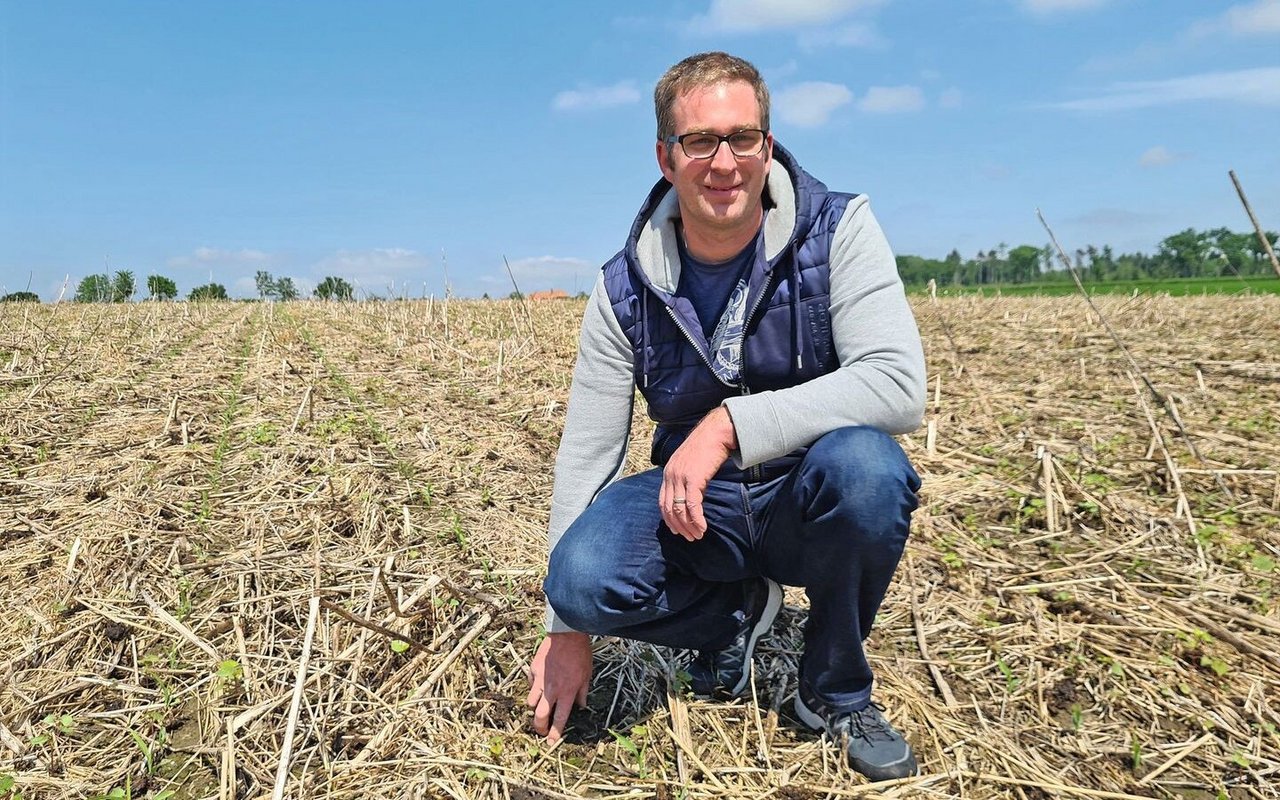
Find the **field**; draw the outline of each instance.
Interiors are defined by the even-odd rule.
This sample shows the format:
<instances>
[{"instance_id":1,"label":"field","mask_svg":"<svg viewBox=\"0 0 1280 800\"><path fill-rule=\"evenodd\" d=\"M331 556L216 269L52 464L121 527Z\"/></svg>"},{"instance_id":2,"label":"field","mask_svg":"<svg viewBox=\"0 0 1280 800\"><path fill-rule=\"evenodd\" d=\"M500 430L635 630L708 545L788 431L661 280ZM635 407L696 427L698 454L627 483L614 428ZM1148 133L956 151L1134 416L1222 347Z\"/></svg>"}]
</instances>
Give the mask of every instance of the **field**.
<instances>
[{"instance_id":1,"label":"field","mask_svg":"<svg viewBox=\"0 0 1280 800\"><path fill-rule=\"evenodd\" d=\"M913 297L929 358L928 426L901 439L925 481L910 545L871 640L880 703L917 746L923 776L872 788L843 764L835 747L801 729L790 711L805 595L793 588L778 624L756 654L754 688L745 702L702 702L681 695L671 680L682 653L602 639L589 709L574 716L569 737L553 749L530 733L525 666L540 636L544 530L582 303L452 302L0 306L0 798L88 797L751 798L935 797L1280 798L1280 298L1136 296L1095 300L1133 358L1129 361L1082 298ZM630 462L641 468L647 424L638 413Z\"/></svg>"},{"instance_id":2,"label":"field","mask_svg":"<svg viewBox=\"0 0 1280 800\"><path fill-rule=\"evenodd\" d=\"M1280 278L1267 275L1245 277L1231 276L1211 278L1197 278L1085 281L1084 286L1093 295L1118 294L1166 294L1174 296L1184 296L1218 294L1280 294ZM1004 284L986 287L976 286L963 287L941 286L938 290L942 295L974 294L985 296L1073 296L1079 291L1073 281L1065 279L1059 281L1018 284ZM916 287L917 293L925 290Z\"/></svg>"}]
</instances>

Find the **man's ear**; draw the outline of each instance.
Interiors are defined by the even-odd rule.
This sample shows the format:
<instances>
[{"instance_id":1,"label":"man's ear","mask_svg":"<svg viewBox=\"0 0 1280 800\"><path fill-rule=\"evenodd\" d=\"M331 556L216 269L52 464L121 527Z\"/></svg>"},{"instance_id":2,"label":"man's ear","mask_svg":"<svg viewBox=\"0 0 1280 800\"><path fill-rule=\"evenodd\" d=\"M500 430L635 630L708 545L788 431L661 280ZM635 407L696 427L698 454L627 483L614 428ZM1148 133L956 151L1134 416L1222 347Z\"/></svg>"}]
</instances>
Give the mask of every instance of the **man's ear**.
<instances>
[{"instance_id":1,"label":"man's ear","mask_svg":"<svg viewBox=\"0 0 1280 800\"><path fill-rule=\"evenodd\" d=\"M674 183L673 145L669 145L659 139L655 146L655 154L658 165L664 177L670 182Z\"/></svg>"}]
</instances>

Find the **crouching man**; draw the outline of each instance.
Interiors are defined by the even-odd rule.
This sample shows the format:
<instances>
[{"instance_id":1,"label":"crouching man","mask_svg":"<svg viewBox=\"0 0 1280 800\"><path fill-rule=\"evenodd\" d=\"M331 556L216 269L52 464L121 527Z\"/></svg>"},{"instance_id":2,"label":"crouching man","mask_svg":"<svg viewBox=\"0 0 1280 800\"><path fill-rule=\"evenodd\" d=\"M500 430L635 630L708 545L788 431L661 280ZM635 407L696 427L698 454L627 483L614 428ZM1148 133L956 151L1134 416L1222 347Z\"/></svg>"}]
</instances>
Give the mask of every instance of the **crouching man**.
<instances>
[{"instance_id":1,"label":"crouching man","mask_svg":"<svg viewBox=\"0 0 1280 800\"><path fill-rule=\"evenodd\" d=\"M752 64L723 53L704 53L685 59L668 70L655 88L656 158L663 177L648 195L620 253L604 266L588 303L555 476L550 525L547 634L533 658L530 703L537 732L558 740L574 703L585 705L592 667L590 635L616 636L698 651L690 669L695 694L735 697L747 688L753 650L782 607L782 585L804 586L810 605L794 705L800 721L846 745L850 765L874 781L917 774L914 751L872 700L873 676L863 646L903 552L920 480L892 435L916 429L923 413L926 384L921 340L896 270L895 260L864 196L834 192L805 171L770 133L768 89ZM620 478L637 386L655 423L651 471Z\"/></svg>"}]
</instances>

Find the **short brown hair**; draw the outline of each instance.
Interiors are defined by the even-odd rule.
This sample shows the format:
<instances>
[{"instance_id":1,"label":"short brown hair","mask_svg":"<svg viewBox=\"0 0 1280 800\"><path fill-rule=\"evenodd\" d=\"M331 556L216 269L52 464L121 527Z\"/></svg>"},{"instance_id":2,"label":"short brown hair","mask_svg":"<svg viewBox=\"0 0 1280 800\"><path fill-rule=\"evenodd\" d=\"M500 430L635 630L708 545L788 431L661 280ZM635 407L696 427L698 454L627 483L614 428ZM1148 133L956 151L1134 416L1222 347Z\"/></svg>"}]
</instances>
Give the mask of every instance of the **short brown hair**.
<instances>
[{"instance_id":1,"label":"short brown hair","mask_svg":"<svg viewBox=\"0 0 1280 800\"><path fill-rule=\"evenodd\" d=\"M760 111L760 128L769 131L769 95L767 87L758 70L749 61L718 51L691 55L670 68L657 83L654 92L655 113L657 122L657 138L661 141L675 134L674 105L677 98L690 90L708 87L727 82L740 81L746 82L753 88Z\"/></svg>"}]
</instances>

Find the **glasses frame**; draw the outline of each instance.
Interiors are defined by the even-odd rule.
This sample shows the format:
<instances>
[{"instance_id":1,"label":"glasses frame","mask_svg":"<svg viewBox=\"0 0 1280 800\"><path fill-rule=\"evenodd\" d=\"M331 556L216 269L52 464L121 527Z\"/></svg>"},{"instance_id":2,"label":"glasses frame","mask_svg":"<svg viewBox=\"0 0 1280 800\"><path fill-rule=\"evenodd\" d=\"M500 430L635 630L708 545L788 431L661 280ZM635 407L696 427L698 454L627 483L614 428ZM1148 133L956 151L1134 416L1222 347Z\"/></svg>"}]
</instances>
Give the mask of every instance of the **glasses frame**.
<instances>
[{"instance_id":1,"label":"glasses frame","mask_svg":"<svg viewBox=\"0 0 1280 800\"><path fill-rule=\"evenodd\" d=\"M705 131L696 131L678 135L670 135L664 140L667 145L679 144L686 157L696 160L706 160L714 158L718 153L721 145L728 144L731 154L736 158L749 158L759 155L768 139L769 132L763 129L755 128L743 128L725 135L721 135ZM760 145L754 152L747 154L740 154L735 151L730 141L733 136L750 132L761 133ZM689 153L685 146L685 140L693 137L712 137L718 139L716 146L710 153L704 156L696 156Z\"/></svg>"}]
</instances>

